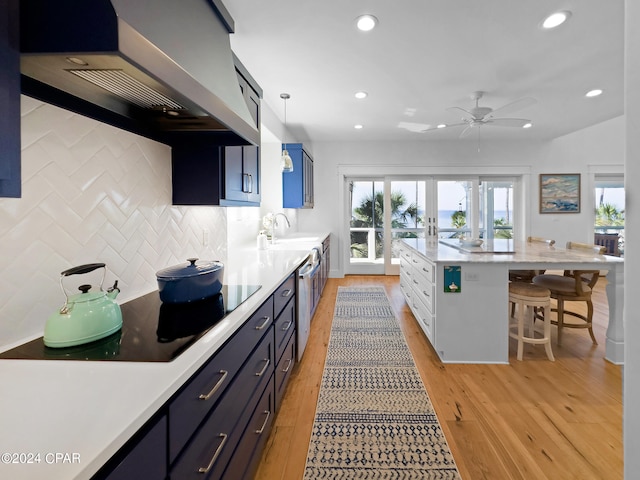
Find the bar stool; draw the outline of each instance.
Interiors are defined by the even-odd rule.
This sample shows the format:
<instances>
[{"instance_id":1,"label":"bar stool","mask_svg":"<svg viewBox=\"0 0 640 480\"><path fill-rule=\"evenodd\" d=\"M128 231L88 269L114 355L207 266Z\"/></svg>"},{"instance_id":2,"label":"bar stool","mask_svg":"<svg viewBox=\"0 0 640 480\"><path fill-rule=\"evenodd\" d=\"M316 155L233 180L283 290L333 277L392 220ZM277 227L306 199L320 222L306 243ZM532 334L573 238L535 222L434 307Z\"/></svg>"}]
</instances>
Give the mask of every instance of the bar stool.
<instances>
[{"instance_id":1,"label":"bar stool","mask_svg":"<svg viewBox=\"0 0 640 480\"><path fill-rule=\"evenodd\" d=\"M517 352L517 359L522 361L524 343L535 344L544 344L546 353L550 361L554 361L551 345L551 324L550 313L551 309L550 290L533 284L518 282L509 283L509 302L516 306L516 322L509 325L509 336L518 340ZM544 309L543 324L543 336L539 338L535 338L534 329L534 311L535 307ZM526 317L529 323L529 336L525 336L524 332L525 312L526 308Z\"/></svg>"}]
</instances>

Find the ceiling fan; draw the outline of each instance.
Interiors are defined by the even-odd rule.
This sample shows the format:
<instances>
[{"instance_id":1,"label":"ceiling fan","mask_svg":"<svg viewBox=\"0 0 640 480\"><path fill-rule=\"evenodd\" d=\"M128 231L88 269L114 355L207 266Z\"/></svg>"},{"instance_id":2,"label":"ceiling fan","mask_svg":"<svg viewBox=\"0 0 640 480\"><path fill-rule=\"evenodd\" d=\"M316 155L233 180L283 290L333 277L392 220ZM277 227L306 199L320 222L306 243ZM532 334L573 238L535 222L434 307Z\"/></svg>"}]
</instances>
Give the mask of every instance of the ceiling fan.
<instances>
[{"instance_id":1,"label":"ceiling fan","mask_svg":"<svg viewBox=\"0 0 640 480\"><path fill-rule=\"evenodd\" d=\"M468 110L458 107L453 107L447 108L447 111L464 114L460 123L448 124L441 124L428 127L421 131L425 132L445 128L464 126L464 130L460 133L460 139L466 136L475 128L486 126L513 127L524 128L532 125L531 120L519 118L512 118L498 117L498 115L504 115L521 109L537 103L535 99L530 97L524 97L496 109L493 109L489 107L479 106L479 101L483 96L485 92L481 91L475 91L470 96L472 100L475 100L475 107Z\"/></svg>"}]
</instances>

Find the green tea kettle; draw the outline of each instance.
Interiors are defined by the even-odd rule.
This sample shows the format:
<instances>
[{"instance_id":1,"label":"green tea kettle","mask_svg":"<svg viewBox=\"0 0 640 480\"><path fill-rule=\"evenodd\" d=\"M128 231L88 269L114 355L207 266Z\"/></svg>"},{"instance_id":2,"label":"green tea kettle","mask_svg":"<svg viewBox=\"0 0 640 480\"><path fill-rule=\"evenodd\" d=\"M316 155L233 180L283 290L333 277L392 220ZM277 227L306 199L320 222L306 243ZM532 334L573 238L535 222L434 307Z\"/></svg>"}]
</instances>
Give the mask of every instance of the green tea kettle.
<instances>
[{"instance_id":1,"label":"green tea kettle","mask_svg":"<svg viewBox=\"0 0 640 480\"><path fill-rule=\"evenodd\" d=\"M122 326L122 315L120 307L114 300L120 291L117 279L113 286L105 292L102 287L106 273L106 267L104 263L93 263L77 266L61 272L60 284L66 299L64 304L59 311L51 315L46 322L43 339L45 346L55 348L68 347L92 342L108 336L120 330ZM84 284L79 286L80 293L69 295L65 288L63 280L68 276L89 273L99 268L104 268L99 291L91 292L92 285Z\"/></svg>"}]
</instances>

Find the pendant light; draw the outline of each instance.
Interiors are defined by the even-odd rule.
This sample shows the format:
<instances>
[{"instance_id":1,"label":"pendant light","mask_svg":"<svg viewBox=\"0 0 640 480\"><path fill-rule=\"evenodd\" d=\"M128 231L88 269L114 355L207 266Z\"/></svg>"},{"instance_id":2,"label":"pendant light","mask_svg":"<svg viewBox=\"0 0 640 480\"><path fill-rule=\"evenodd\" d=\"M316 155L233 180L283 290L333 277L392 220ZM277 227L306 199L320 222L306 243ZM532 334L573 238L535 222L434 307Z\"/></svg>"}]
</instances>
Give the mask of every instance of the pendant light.
<instances>
[{"instance_id":1,"label":"pendant light","mask_svg":"<svg viewBox=\"0 0 640 480\"><path fill-rule=\"evenodd\" d=\"M283 148L281 158L281 164L282 172L285 173L293 172L293 163L291 158L287 150L286 137L287 124L286 109L286 102L291 96L287 93L281 93L279 98L282 98L284 102L284 121Z\"/></svg>"}]
</instances>

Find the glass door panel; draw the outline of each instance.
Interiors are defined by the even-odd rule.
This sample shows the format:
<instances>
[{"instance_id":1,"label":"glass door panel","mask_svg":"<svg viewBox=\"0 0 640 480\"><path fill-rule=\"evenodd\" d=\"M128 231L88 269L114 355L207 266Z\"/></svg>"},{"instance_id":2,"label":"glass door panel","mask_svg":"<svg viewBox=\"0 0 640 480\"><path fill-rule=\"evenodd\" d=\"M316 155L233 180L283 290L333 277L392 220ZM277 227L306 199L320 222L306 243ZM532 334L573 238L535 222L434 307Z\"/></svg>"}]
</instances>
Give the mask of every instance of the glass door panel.
<instances>
[{"instance_id":1,"label":"glass door panel","mask_svg":"<svg viewBox=\"0 0 640 480\"><path fill-rule=\"evenodd\" d=\"M622 178L595 178L595 224L594 243L606 246L608 255L624 256L625 242L624 243L625 233L625 195L624 182Z\"/></svg>"},{"instance_id":2,"label":"glass door panel","mask_svg":"<svg viewBox=\"0 0 640 480\"><path fill-rule=\"evenodd\" d=\"M462 180L439 180L437 183L437 212L438 238L458 238L462 236L469 236L471 233L471 196L472 186L470 181Z\"/></svg>"},{"instance_id":3,"label":"glass door panel","mask_svg":"<svg viewBox=\"0 0 640 480\"><path fill-rule=\"evenodd\" d=\"M509 239L513 238L513 181L483 181L480 186L481 203L480 222L480 230L482 238L504 238ZM492 228L487 228L487 226L492 226Z\"/></svg>"},{"instance_id":4,"label":"glass door panel","mask_svg":"<svg viewBox=\"0 0 640 480\"><path fill-rule=\"evenodd\" d=\"M350 266L355 268L350 268L348 273L383 273L384 263L384 243L383 239L384 211L384 182L380 180L351 180L349 184L350 188L350 206L351 215L349 228L350 244ZM364 268L357 268L358 264Z\"/></svg>"}]
</instances>

